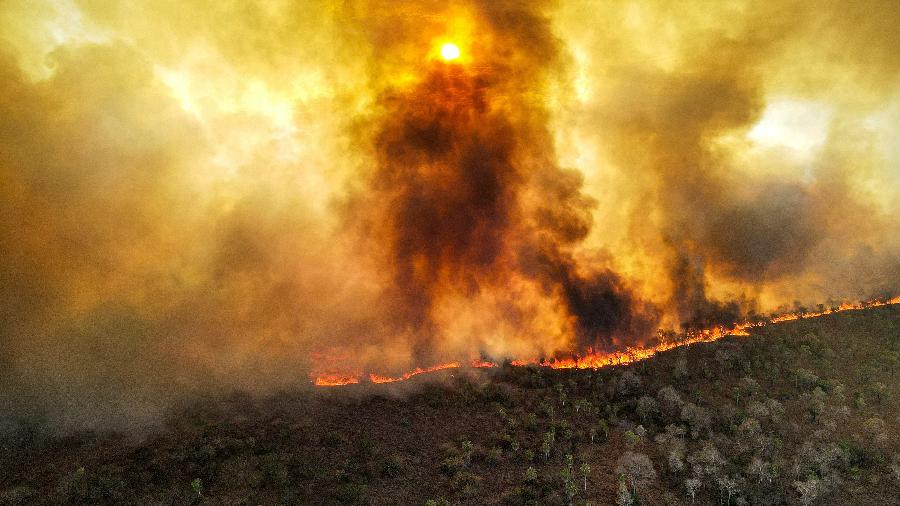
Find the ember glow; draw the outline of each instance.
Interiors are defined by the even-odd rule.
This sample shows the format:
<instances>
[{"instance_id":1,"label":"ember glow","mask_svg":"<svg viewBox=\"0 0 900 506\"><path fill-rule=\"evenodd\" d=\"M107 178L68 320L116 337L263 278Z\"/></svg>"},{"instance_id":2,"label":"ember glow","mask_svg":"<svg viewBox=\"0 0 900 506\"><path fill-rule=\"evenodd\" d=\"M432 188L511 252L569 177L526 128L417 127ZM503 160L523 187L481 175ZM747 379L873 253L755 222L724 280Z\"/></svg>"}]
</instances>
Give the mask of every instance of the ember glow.
<instances>
[{"instance_id":1,"label":"ember glow","mask_svg":"<svg viewBox=\"0 0 900 506\"><path fill-rule=\"evenodd\" d=\"M321 0L277 2L8 0L0 3L0 315L0 402L9 407L0 417L38 419L62 428L125 426L153 419L175 402L205 392L241 389L264 393L296 385L397 381L438 368L470 367L473 361L557 357L559 367L617 363L654 353L660 328L705 338L754 314L778 314L820 301L884 299L900 292L900 93L897 89L900 4L888 0L789 2L776 10L767 2L630 2L490 0Z\"/></svg>"}]
</instances>

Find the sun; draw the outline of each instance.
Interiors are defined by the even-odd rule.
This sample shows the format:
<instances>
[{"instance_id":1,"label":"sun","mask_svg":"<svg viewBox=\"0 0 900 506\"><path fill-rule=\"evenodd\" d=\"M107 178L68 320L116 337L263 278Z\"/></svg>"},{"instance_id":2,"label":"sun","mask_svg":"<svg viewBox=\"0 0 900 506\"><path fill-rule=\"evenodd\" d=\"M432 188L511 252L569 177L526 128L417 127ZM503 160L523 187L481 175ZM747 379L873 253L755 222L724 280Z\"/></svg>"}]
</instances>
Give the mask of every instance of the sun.
<instances>
[{"instance_id":1,"label":"sun","mask_svg":"<svg viewBox=\"0 0 900 506\"><path fill-rule=\"evenodd\" d=\"M442 58L446 61L452 61L458 59L460 56L460 50L458 46L452 43L448 42L443 44L440 49L440 54Z\"/></svg>"}]
</instances>

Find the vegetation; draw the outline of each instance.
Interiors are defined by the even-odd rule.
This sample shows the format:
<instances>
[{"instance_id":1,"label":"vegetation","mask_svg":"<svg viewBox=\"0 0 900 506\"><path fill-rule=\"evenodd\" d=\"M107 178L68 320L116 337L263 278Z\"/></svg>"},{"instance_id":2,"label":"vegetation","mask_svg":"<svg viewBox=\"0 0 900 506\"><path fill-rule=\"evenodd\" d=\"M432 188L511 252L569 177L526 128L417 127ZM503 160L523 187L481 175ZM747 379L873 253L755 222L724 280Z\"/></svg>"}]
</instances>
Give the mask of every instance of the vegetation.
<instances>
[{"instance_id":1,"label":"vegetation","mask_svg":"<svg viewBox=\"0 0 900 506\"><path fill-rule=\"evenodd\" d=\"M553 370L536 367L505 367L488 371L452 371L387 387L366 386L290 392L263 399L242 395L203 399L146 434L80 434L54 438L23 430L0 441L0 504L462 504L779 505L900 504L900 395L897 374L900 357L900 307L885 307L761 327L751 335L673 350L629 366L596 370Z\"/></svg>"}]
</instances>

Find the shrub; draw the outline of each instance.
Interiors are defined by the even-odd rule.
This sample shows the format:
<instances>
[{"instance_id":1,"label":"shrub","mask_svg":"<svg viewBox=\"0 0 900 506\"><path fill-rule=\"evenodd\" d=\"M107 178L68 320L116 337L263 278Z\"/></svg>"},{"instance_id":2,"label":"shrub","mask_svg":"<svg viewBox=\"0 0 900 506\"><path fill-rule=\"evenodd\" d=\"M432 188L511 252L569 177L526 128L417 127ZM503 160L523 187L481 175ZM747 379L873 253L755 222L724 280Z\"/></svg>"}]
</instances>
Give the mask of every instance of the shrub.
<instances>
[{"instance_id":1,"label":"shrub","mask_svg":"<svg viewBox=\"0 0 900 506\"><path fill-rule=\"evenodd\" d=\"M724 372L729 366L733 358L733 353L727 348L720 346L715 353L715 359L719 366L721 372Z\"/></svg>"},{"instance_id":2,"label":"shrub","mask_svg":"<svg viewBox=\"0 0 900 506\"><path fill-rule=\"evenodd\" d=\"M737 439L741 448L747 450L755 447L755 443L758 441L761 431L761 427L758 421L753 418L745 418L737 429Z\"/></svg>"},{"instance_id":3,"label":"shrub","mask_svg":"<svg viewBox=\"0 0 900 506\"><path fill-rule=\"evenodd\" d=\"M684 404L678 392L672 386L665 386L658 391L657 398L662 413L670 417L676 417L679 415Z\"/></svg>"},{"instance_id":4,"label":"shrub","mask_svg":"<svg viewBox=\"0 0 900 506\"><path fill-rule=\"evenodd\" d=\"M594 437L600 437L604 440L608 439L609 433L609 426L606 420L601 420L597 423L596 427L591 429L593 434L591 438L592 443L594 441Z\"/></svg>"},{"instance_id":5,"label":"shrub","mask_svg":"<svg viewBox=\"0 0 900 506\"><path fill-rule=\"evenodd\" d=\"M784 408L782 404L778 401L774 399L766 399L766 407L773 422L778 423L784 413Z\"/></svg>"},{"instance_id":6,"label":"shrub","mask_svg":"<svg viewBox=\"0 0 900 506\"><path fill-rule=\"evenodd\" d=\"M455 474L465 466L464 460L461 456L453 455L443 460L441 464L441 470L446 474L451 476Z\"/></svg>"},{"instance_id":7,"label":"shrub","mask_svg":"<svg viewBox=\"0 0 900 506\"><path fill-rule=\"evenodd\" d=\"M745 376L747 377L742 378L740 383L740 387L745 395L749 397L754 395L760 392L760 386L758 382L750 376Z\"/></svg>"},{"instance_id":8,"label":"shrub","mask_svg":"<svg viewBox=\"0 0 900 506\"><path fill-rule=\"evenodd\" d=\"M877 444L881 444L887 441L888 437L885 432L886 426L885 422L881 419L876 417L871 417L864 422L862 427L864 434L868 439L873 441Z\"/></svg>"},{"instance_id":9,"label":"shrub","mask_svg":"<svg viewBox=\"0 0 900 506\"><path fill-rule=\"evenodd\" d=\"M580 399L574 403L574 407L577 414L582 411L586 414L590 414L592 410L593 406L590 402L584 399Z\"/></svg>"},{"instance_id":10,"label":"shrub","mask_svg":"<svg viewBox=\"0 0 900 506\"><path fill-rule=\"evenodd\" d=\"M819 377L811 371L806 369L801 368L794 371L794 376L795 386L802 388L811 389L819 385L821 381Z\"/></svg>"},{"instance_id":11,"label":"shrub","mask_svg":"<svg viewBox=\"0 0 900 506\"><path fill-rule=\"evenodd\" d=\"M799 500L802 505L807 506L811 505L819 497L824 494L825 488L821 480L815 477L811 477L803 481L795 481L794 484L795 489L799 492L800 496Z\"/></svg>"},{"instance_id":12,"label":"shrub","mask_svg":"<svg viewBox=\"0 0 900 506\"><path fill-rule=\"evenodd\" d=\"M349 482L351 483L342 483L335 493L336 498L340 501L341 504L366 504L367 487L365 484Z\"/></svg>"},{"instance_id":13,"label":"shrub","mask_svg":"<svg viewBox=\"0 0 900 506\"><path fill-rule=\"evenodd\" d=\"M641 385L641 379L630 369L622 373L617 384L617 393L623 396L626 396L634 394L640 391Z\"/></svg>"},{"instance_id":14,"label":"shrub","mask_svg":"<svg viewBox=\"0 0 900 506\"><path fill-rule=\"evenodd\" d=\"M476 495L482 480L481 477L470 472L466 471L460 471L451 479L451 488L465 497L472 497Z\"/></svg>"},{"instance_id":15,"label":"shrub","mask_svg":"<svg viewBox=\"0 0 900 506\"><path fill-rule=\"evenodd\" d=\"M464 465L468 467L471 464L472 456L474 449L474 444L470 441L466 440L461 443L461 446L463 454L464 461Z\"/></svg>"},{"instance_id":16,"label":"shrub","mask_svg":"<svg viewBox=\"0 0 900 506\"><path fill-rule=\"evenodd\" d=\"M196 478L191 481L191 487L194 492L198 497L202 495L202 481L200 478Z\"/></svg>"},{"instance_id":17,"label":"shrub","mask_svg":"<svg viewBox=\"0 0 900 506\"><path fill-rule=\"evenodd\" d=\"M764 403L757 401L751 401L747 406L747 413L751 416L757 419L761 419L769 416L769 410Z\"/></svg>"},{"instance_id":18,"label":"shrub","mask_svg":"<svg viewBox=\"0 0 900 506\"><path fill-rule=\"evenodd\" d=\"M848 461L848 453L833 443L828 442L816 443L809 441L805 441L801 446L794 458L794 462L792 471L795 476L802 477L810 475L815 475L821 477L825 477L833 475L836 467L840 467L842 463Z\"/></svg>"},{"instance_id":19,"label":"shrub","mask_svg":"<svg viewBox=\"0 0 900 506\"><path fill-rule=\"evenodd\" d=\"M832 399L835 403L842 404L846 401L846 390L843 384L838 383L833 386L831 393Z\"/></svg>"},{"instance_id":20,"label":"shrub","mask_svg":"<svg viewBox=\"0 0 900 506\"><path fill-rule=\"evenodd\" d=\"M680 356L676 361L673 370L673 375L678 379L683 379L687 377L689 373L687 366L687 361L684 356Z\"/></svg>"},{"instance_id":21,"label":"shrub","mask_svg":"<svg viewBox=\"0 0 900 506\"><path fill-rule=\"evenodd\" d=\"M404 467L404 460L402 456L395 454L393 454L386 459L382 464L381 469L381 473L382 477L387 477L391 478L399 476L402 472Z\"/></svg>"},{"instance_id":22,"label":"shrub","mask_svg":"<svg viewBox=\"0 0 900 506\"><path fill-rule=\"evenodd\" d=\"M543 401L540 406L541 411L546 417L551 419L555 418L555 410L553 406Z\"/></svg>"},{"instance_id":23,"label":"shrub","mask_svg":"<svg viewBox=\"0 0 900 506\"><path fill-rule=\"evenodd\" d=\"M656 400L651 397L645 395L639 398L636 411L642 422L646 423L651 420L659 412Z\"/></svg>"},{"instance_id":24,"label":"shrub","mask_svg":"<svg viewBox=\"0 0 900 506\"><path fill-rule=\"evenodd\" d=\"M626 431L624 435L625 444L628 449L631 450L635 449L642 442L642 438L635 433L631 431Z\"/></svg>"},{"instance_id":25,"label":"shrub","mask_svg":"<svg viewBox=\"0 0 900 506\"><path fill-rule=\"evenodd\" d=\"M869 385L869 390L870 396L874 399L877 404L881 404L887 395L887 387L883 382L876 381Z\"/></svg>"}]
</instances>

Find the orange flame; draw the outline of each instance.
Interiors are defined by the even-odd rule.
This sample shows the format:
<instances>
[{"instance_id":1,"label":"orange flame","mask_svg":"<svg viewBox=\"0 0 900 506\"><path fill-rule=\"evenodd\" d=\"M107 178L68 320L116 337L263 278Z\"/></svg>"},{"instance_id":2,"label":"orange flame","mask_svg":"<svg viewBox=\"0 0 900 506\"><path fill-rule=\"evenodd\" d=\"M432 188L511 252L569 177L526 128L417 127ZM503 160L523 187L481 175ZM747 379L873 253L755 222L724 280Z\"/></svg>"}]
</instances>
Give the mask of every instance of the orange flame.
<instances>
[{"instance_id":1,"label":"orange flame","mask_svg":"<svg viewBox=\"0 0 900 506\"><path fill-rule=\"evenodd\" d=\"M314 383L317 386L340 386L359 383L359 379L357 376L342 374L335 374L326 373L315 376Z\"/></svg>"},{"instance_id":2,"label":"orange flame","mask_svg":"<svg viewBox=\"0 0 900 506\"><path fill-rule=\"evenodd\" d=\"M556 369L595 369L617 365L623 365L647 359L658 353L697 343L712 342L727 336L750 336L749 329L782 322L811 318L842 312L891 305L900 304L900 295L889 299L854 303L844 302L840 306L819 311L787 313L775 316L763 322L745 322L729 326L718 326L687 333L683 338L675 341L664 342L651 346L628 347L623 351L603 352L590 349L582 356L546 360L534 359L517 359L510 362L512 366L536 365ZM415 370L393 377L371 373L367 376L369 381L376 384L391 383L407 380L418 375L449 369L457 369L461 367L460 362L449 362ZM362 374L323 373L312 376L316 386L339 386L361 383ZM474 368L497 368L500 364L475 358L467 366Z\"/></svg>"},{"instance_id":3,"label":"orange flame","mask_svg":"<svg viewBox=\"0 0 900 506\"><path fill-rule=\"evenodd\" d=\"M460 368L460 362L449 362L451 363L440 364L425 368L419 368L396 377L383 376L375 374L370 374L369 377L370 381L377 384L386 383L391 383L406 380L418 375L442 370Z\"/></svg>"}]
</instances>

